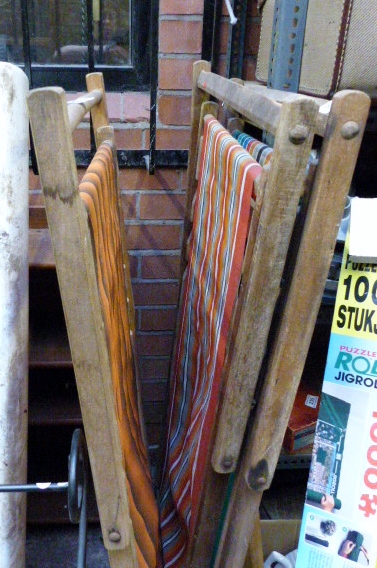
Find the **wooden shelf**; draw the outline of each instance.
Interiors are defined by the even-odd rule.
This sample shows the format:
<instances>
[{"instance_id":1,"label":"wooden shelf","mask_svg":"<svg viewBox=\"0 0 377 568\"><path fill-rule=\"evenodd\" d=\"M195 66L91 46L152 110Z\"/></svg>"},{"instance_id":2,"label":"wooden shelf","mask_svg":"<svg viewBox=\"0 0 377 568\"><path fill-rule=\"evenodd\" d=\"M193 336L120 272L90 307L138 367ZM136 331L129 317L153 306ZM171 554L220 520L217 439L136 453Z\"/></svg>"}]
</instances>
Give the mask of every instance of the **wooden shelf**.
<instances>
[{"instance_id":1,"label":"wooden shelf","mask_svg":"<svg viewBox=\"0 0 377 568\"><path fill-rule=\"evenodd\" d=\"M67 493L40 493L36 494L30 493L27 498L27 523L34 525L70 524L68 509L68 498ZM99 519L98 511L96 503L95 494L92 484L90 484L88 489L87 506L87 523L98 523Z\"/></svg>"},{"instance_id":2,"label":"wooden shelf","mask_svg":"<svg viewBox=\"0 0 377 568\"><path fill-rule=\"evenodd\" d=\"M63 368L43 367L41 368L32 368L29 372L29 426L63 426L82 427L82 420L73 368Z\"/></svg>"},{"instance_id":3,"label":"wooden shelf","mask_svg":"<svg viewBox=\"0 0 377 568\"><path fill-rule=\"evenodd\" d=\"M81 413L79 404L77 400L64 399L60 399L56 396L51 396L38 400L30 401L29 406L29 426L49 426L53 424L57 426L69 426L82 427L82 422Z\"/></svg>"},{"instance_id":4,"label":"wooden shelf","mask_svg":"<svg viewBox=\"0 0 377 568\"><path fill-rule=\"evenodd\" d=\"M71 355L59 290L55 269L47 270L45 266L41 269L34 267L30 267L30 296L29 300L30 306L29 339L29 367L72 367Z\"/></svg>"},{"instance_id":5,"label":"wooden shelf","mask_svg":"<svg viewBox=\"0 0 377 568\"><path fill-rule=\"evenodd\" d=\"M71 355L67 335L64 329L51 328L51 335L47 334L45 329L36 329L30 330L29 357L29 367L72 367Z\"/></svg>"},{"instance_id":6,"label":"wooden shelf","mask_svg":"<svg viewBox=\"0 0 377 568\"><path fill-rule=\"evenodd\" d=\"M29 232L29 408L28 481L32 483L48 481L68 481L68 459L73 431L78 427L82 427L82 420L71 356L56 272L50 236L43 207L35 206L29 208L30 227ZM28 494L27 518L28 523L38 524L69 523L67 493ZM88 520L99 521L93 487L89 489Z\"/></svg>"},{"instance_id":7,"label":"wooden shelf","mask_svg":"<svg viewBox=\"0 0 377 568\"><path fill-rule=\"evenodd\" d=\"M55 265L50 236L48 228L29 229L29 266L33 268L39 268L54 269Z\"/></svg>"},{"instance_id":8,"label":"wooden shelf","mask_svg":"<svg viewBox=\"0 0 377 568\"><path fill-rule=\"evenodd\" d=\"M29 267L38 268L55 269L55 265L50 236L47 223L45 208L40 205L29 205Z\"/></svg>"}]
</instances>

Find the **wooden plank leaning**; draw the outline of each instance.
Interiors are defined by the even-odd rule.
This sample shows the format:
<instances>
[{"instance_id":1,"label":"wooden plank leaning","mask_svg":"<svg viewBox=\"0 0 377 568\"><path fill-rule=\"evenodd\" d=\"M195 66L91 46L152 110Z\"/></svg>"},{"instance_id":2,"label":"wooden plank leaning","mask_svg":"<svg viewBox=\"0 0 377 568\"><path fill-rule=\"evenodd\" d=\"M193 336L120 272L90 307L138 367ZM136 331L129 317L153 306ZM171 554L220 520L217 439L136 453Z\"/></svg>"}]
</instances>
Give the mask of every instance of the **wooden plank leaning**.
<instances>
[{"instance_id":1,"label":"wooden plank leaning","mask_svg":"<svg viewBox=\"0 0 377 568\"><path fill-rule=\"evenodd\" d=\"M32 131L36 150L48 221L50 229L58 277L66 319L80 402L105 546L108 550L111 567L116 568L127 566L137 568L135 541L129 511L126 483L126 474L124 470L111 379L109 357L101 315L101 309L96 280L96 275L86 211L78 193L78 181L65 92L60 87L33 90L28 98ZM72 282L77 283L73 289Z\"/></svg>"},{"instance_id":2,"label":"wooden plank leaning","mask_svg":"<svg viewBox=\"0 0 377 568\"><path fill-rule=\"evenodd\" d=\"M237 471L215 564L216 568L243 568L248 545L258 513L263 491L268 488L272 480L281 449L285 431L303 369L334 250L337 235L358 154L369 109L370 101L368 96L360 92L344 91L334 95L323 142L321 156L315 178L303 233L288 296L269 357L267 369L254 418Z\"/></svg>"},{"instance_id":3,"label":"wooden plank leaning","mask_svg":"<svg viewBox=\"0 0 377 568\"><path fill-rule=\"evenodd\" d=\"M182 245L182 271L186 262L186 249L187 241L191 228L192 223L191 214L192 200L195 193L197 184L196 175L197 162L199 143L199 120L202 103L209 100L209 95L197 87L197 79L201 70L210 70L210 64L205 61L199 61L194 63L192 85L191 124L195 127L191 128L187 174L188 181L185 216L184 221Z\"/></svg>"}]
</instances>

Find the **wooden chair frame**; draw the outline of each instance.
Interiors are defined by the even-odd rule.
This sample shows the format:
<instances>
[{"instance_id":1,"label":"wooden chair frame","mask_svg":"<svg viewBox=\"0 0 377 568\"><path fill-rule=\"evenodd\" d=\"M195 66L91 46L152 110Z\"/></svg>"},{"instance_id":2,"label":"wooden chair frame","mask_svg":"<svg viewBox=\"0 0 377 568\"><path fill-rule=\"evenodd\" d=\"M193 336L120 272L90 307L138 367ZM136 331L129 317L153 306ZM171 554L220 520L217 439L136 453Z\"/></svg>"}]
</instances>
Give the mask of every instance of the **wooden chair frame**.
<instances>
[{"instance_id":1,"label":"wooden chair frame","mask_svg":"<svg viewBox=\"0 0 377 568\"><path fill-rule=\"evenodd\" d=\"M344 91L336 94L331 101L272 90L255 83L244 84L223 78L211 72L208 62L201 61L194 64L187 207L184 237L188 237L191 224L191 208L196 186L196 167L201 129L201 105L211 98L226 107L228 111L275 137L273 158L268 169L261 177L259 189L263 197L252 218L239 299L235 310L223 375L224 389L218 413L212 451L212 466L208 465L205 482L206 490L186 565L196 568L210 566L225 493L233 471L232 489L214 564L216 568L242 568L248 552L248 544L254 532L253 545L250 551L254 567L263 567L259 527L259 507L263 492L270 486L280 454L284 435L302 374L324 289L369 110L370 98L360 91ZM307 195L308 204L299 238L293 240L293 259L289 247L296 218L296 209L302 195ZM271 327L288 254L289 270L284 276L289 284L271 339ZM309 174L306 167L315 135L322 139L318 165ZM258 384L259 392L250 430L246 429Z\"/></svg>"},{"instance_id":2,"label":"wooden chair frame","mask_svg":"<svg viewBox=\"0 0 377 568\"><path fill-rule=\"evenodd\" d=\"M93 252L87 212L78 192L79 184L73 146L72 133L90 109L97 147L104 140L114 137L109 124L102 73L92 73L87 76L88 94L68 103L63 89L57 88L36 89L30 93L28 101L33 138L44 197L47 217L66 322L93 478L104 543L108 551L111 568L138 567L134 533L130 516L127 492L127 474L124 470L111 376L109 354L101 312L101 307L96 278L95 260ZM127 299L132 322L133 320L133 303L128 262L128 256L124 253L124 265ZM132 324L131 335L135 331Z\"/></svg>"}]
</instances>

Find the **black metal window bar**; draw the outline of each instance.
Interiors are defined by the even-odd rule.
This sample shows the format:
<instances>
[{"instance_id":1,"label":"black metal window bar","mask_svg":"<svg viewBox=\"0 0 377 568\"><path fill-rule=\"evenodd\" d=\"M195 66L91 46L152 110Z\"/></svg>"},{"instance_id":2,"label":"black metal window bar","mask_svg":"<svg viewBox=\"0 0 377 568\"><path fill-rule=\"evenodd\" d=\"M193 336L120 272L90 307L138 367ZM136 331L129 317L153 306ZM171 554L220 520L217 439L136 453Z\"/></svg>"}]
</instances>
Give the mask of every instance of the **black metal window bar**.
<instances>
[{"instance_id":1,"label":"black metal window bar","mask_svg":"<svg viewBox=\"0 0 377 568\"><path fill-rule=\"evenodd\" d=\"M157 117L156 113L158 81L158 30L159 0L131 0L130 49L130 61L121 65L104 65L100 55L104 53L103 18L101 8L107 0L76 0L82 4L82 17L83 35L81 48L84 55L83 64L42 64L37 61L32 46L35 41L35 25L33 21L37 0L12 0L14 7L18 1L21 9L23 61L21 65L28 77L31 88L58 84L67 90L82 90L85 84L84 79L86 72L103 71L107 91L141 90L149 91L151 99L150 112L150 146L148 150L118 150L118 160L120 168L146 167L152 175L157 167L187 167L187 150L156 150ZM62 40L58 33L60 16L59 7L61 0L52 0L55 8L54 16L55 54L63 53ZM92 149L88 151L75 151L77 165L87 167L94 154L94 138L91 132ZM93 4L98 2L100 13L98 34L94 42L93 13ZM1 35L0 37L0 59L6 58L7 49L1 51ZM31 161L35 173L36 165L32 154ZM145 18L145 13L149 14L149 18Z\"/></svg>"},{"instance_id":2,"label":"black metal window bar","mask_svg":"<svg viewBox=\"0 0 377 568\"><path fill-rule=\"evenodd\" d=\"M227 51L226 74L228 78L242 78L244 57L245 37L245 33L247 13L247 0L234 0L233 4L233 8L237 21L234 25L229 24L228 45Z\"/></svg>"}]
</instances>

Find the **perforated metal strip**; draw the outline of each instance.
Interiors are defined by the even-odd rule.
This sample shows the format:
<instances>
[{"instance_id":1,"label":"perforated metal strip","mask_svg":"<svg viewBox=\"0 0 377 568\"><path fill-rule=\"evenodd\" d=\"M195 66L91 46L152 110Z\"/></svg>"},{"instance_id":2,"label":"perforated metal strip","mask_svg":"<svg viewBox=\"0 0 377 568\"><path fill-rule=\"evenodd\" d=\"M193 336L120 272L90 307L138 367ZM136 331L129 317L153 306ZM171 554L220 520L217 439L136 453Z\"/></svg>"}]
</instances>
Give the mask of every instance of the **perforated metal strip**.
<instances>
[{"instance_id":1,"label":"perforated metal strip","mask_svg":"<svg viewBox=\"0 0 377 568\"><path fill-rule=\"evenodd\" d=\"M276 89L294 92L298 92L305 31L306 19L309 0L275 0L273 29L272 36L270 55L268 78L268 87Z\"/></svg>"}]
</instances>

